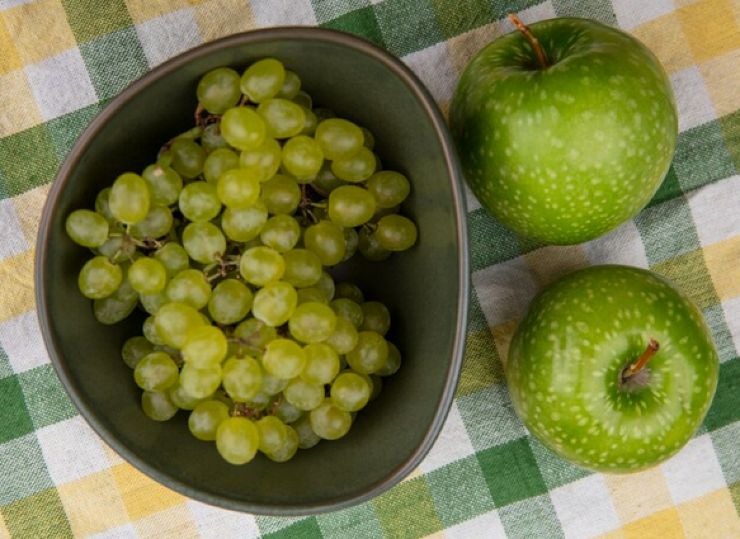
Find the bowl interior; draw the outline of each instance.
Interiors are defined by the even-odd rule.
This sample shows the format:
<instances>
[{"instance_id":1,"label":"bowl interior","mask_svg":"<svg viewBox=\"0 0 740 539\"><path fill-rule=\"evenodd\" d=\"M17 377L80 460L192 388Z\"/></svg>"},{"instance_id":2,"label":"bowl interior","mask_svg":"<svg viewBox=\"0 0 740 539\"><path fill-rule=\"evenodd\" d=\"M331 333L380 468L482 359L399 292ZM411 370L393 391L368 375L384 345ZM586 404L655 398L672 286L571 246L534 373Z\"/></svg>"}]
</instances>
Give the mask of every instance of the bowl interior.
<instances>
[{"instance_id":1,"label":"bowl interior","mask_svg":"<svg viewBox=\"0 0 740 539\"><path fill-rule=\"evenodd\" d=\"M414 79L379 51L350 36L307 29L275 29L236 36L199 48L160 67L121 95L88 129L59 175L50 197L40 236L38 277L41 323L58 372L79 408L97 431L126 458L149 475L190 496L230 508L277 514L304 513L340 507L366 498L390 486L413 468L432 442L447 411L459 370L467 293L464 223L455 165L438 113L431 111L428 93L419 93ZM278 58L302 77L303 85L316 102L371 129L377 140L376 148L386 168L402 171L412 180L413 190L404 210L417 221L421 233L415 249L380 264L364 263L345 269L371 298L384 301L393 313L390 339L399 346L404 360L400 372L385 382L381 396L360 413L348 436L336 442L324 442L284 464L275 464L260 456L249 465L234 467L221 460L212 443L198 442L187 432L185 412L165 424L151 421L140 411L140 394L119 354L125 338L139 333L143 314L111 327L102 326L93 319L90 302L77 291L76 276L89 253L73 244L64 233L64 219L71 210L93 206L96 193L124 171L139 171L155 159L158 148L172 136L192 125L197 80L208 70L223 65L240 67L267 55Z\"/></svg>"}]
</instances>

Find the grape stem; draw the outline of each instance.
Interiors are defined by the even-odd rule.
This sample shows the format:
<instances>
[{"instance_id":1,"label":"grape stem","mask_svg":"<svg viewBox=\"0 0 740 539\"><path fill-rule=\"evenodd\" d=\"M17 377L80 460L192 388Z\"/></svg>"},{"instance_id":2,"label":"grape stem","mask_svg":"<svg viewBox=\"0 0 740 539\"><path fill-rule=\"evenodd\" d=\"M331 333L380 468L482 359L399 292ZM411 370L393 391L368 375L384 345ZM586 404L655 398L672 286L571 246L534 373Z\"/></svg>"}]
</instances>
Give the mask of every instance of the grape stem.
<instances>
[{"instance_id":1,"label":"grape stem","mask_svg":"<svg viewBox=\"0 0 740 539\"><path fill-rule=\"evenodd\" d=\"M653 338L651 338L645 350L637 360L624 370L622 376L623 382L635 375L643 369L660 348L659 343Z\"/></svg>"},{"instance_id":2,"label":"grape stem","mask_svg":"<svg viewBox=\"0 0 740 539\"><path fill-rule=\"evenodd\" d=\"M546 69L549 65L547 57L539 41L525 24L519 19L517 15L513 13L509 13L508 18L523 35L530 44L536 55L541 69Z\"/></svg>"}]
</instances>

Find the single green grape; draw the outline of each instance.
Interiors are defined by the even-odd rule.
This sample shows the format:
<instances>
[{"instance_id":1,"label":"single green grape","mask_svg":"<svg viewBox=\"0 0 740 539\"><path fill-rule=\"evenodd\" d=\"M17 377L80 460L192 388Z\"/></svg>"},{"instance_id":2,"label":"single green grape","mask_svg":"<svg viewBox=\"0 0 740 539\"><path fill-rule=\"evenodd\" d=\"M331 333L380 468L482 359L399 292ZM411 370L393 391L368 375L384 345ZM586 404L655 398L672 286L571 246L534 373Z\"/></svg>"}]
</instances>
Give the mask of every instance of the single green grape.
<instances>
[{"instance_id":1,"label":"single green grape","mask_svg":"<svg viewBox=\"0 0 740 539\"><path fill-rule=\"evenodd\" d=\"M299 134L304 127L305 121L305 113L302 107L286 99L278 98L269 98L259 104L257 111L263 119L267 128L267 132L268 136L278 139L282 139L292 137Z\"/></svg>"},{"instance_id":2,"label":"single green grape","mask_svg":"<svg viewBox=\"0 0 740 539\"><path fill-rule=\"evenodd\" d=\"M319 258L323 266L331 266L335 265L343 260L346 250L346 246L343 229L338 225L330 221L324 220L306 228L304 236L304 244L306 248L316 254Z\"/></svg>"},{"instance_id":3,"label":"single green grape","mask_svg":"<svg viewBox=\"0 0 740 539\"><path fill-rule=\"evenodd\" d=\"M299 344L294 341L282 338L278 338L268 343L263 356L262 361L265 371L276 378L285 379L292 379L299 375L303 369L307 360L306 353Z\"/></svg>"},{"instance_id":4,"label":"single green grape","mask_svg":"<svg viewBox=\"0 0 740 539\"><path fill-rule=\"evenodd\" d=\"M251 409L254 410L264 411L270 405L274 403L273 397L261 391L255 396L255 397L245 404Z\"/></svg>"},{"instance_id":5,"label":"single green grape","mask_svg":"<svg viewBox=\"0 0 740 539\"><path fill-rule=\"evenodd\" d=\"M266 58L253 63L246 69L241 78L241 90L253 103L260 103L267 99L276 96L283 86L286 77L286 73L283 65L280 61L273 58Z\"/></svg>"},{"instance_id":6,"label":"single green grape","mask_svg":"<svg viewBox=\"0 0 740 539\"><path fill-rule=\"evenodd\" d=\"M353 227L361 225L367 222L371 219L375 209L375 201L372 195L365 189L361 187L352 185L347 185L336 188L330 193L328 210L331 221L342 227Z\"/></svg>"},{"instance_id":7,"label":"single green grape","mask_svg":"<svg viewBox=\"0 0 740 539\"><path fill-rule=\"evenodd\" d=\"M290 460L295 454L297 452L299 440L297 433L291 426L287 425L285 426L286 433L286 437L282 445L275 451L265 455L272 461L280 463Z\"/></svg>"},{"instance_id":8,"label":"single green grape","mask_svg":"<svg viewBox=\"0 0 740 539\"><path fill-rule=\"evenodd\" d=\"M177 243L169 242L153 253L154 258L163 264L169 278L184 270L189 268L189 258L187 253L183 246Z\"/></svg>"},{"instance_id":9,"label":"single green grape","mask_svg":"<svg viewBox=\"0 0 740 539\"><path fill-rule=\"evenodd\" d=\"M96 256L85 263L78 276L78 287L84 296L91 299L101 299L111 295L119 288L123 279L123 274L120 266L109 261L108 257L102 256Z\"/></svg>"},{"instance_id":10,"label":"single green grape","mask_svg":"<svg viewBox=\"0 0 740 539\"><path fill-rule=\"evenodd\" d=\"M196 92L198 101L209 113L217 115L221 114L231 107L235 106L238 102L241 96L240 87L240 76L236 71L230 68L223 67L212 70L205 74L199 81Z\"/></svg>"},{"instance_id":11,"label":"single green grape","mask_svg":"<svg viewBox=\"0 0 740 539\"><path fill-rule=\"evenodd\" d=\"M111 191L111 187L106 187L100 191L96 197L94 208L95 212L103 216L104 218L111 226L116 224L116 219L110 210L109 198Z\"/></svg>"},{"instance_id":12,"label":"single green grape","mask_svg":"<svg viewBox=\"0 0 740 539\"><path fill-rule=\"evenodd\" d=\"M255 422L259 432L259 450L265 454L269 454L273 452L278 451L285 442L287 435L286 425L278 418L271 415L267 415Z\"/></svg>"},{"instance_id":13,"label":"single green grape","mask_svg":"<svg viewBox=\"0 0 740 539\"><path fill-rule=\"evenodd\" d=\"M277 173L273 178L262 184L262 189L261 198L270 214L292 214L297 208L301 198L301 191L299 186L295 179Z\"/></svg>"},{"instance_id":14,"label":"single green grape","mask_svg":"<svg viewBox=\"0 0 740 539\"><path fill-rule=\"evenodd\" d=\"M192 140L181 138L173 140L169 150L171 157L171 167L180 175L185 179L192 179L201 174L205 160L205 152L199 144Z\"/></svg>"},{"instance_id":15,"label":"single green grape","mask_svg":"<svg viewBox=\"0 0 740 539\"><path fill-rule=\"evenodd\" d=\"M312 110L313 106L312 98L309 94L302 90L300 90L292 99L293 102L296 103L306 109Z\"/></svg>"},{"instance_id":16,"label":"single green grape","mask_svg":"<svg viewBox=\"0 0 740 539\"><path fill-rule=\"evenodd\" d=\"M235 465L241 465L250 461L255 457L259 444L259 433L257 428L251 420L241 417L231 417L222 421L217 429L216 436L216 446L219 453L228 463Z\"/></svg>"},{"instance_id":17,"label":"single green grape","mask_svg":"<svg viewBox=\"0 0 740 539\"><path fill-rule=\"evenodd\" d=\"M382 171L374 174L367 180L366 187L375 199L376 203L379 208L391 208L400 204L407 198L410 192L410 185L409 181L403 174L393 171Z\"/></svg>"},{"instance_id":18,"label":"single green grape","mask_svg":"<svg viewBox=\"0 0 740 539\"><path fill-rule=\"evenodd\" d=\"M187 269L180 272L171 279L166 288L166 294L169 301L186 304L197 310L201 309L207 305L210 299L212 292L211 287L202 271L194 269Z\"/></svg>"},{"instance_id":19,"label":"single green grape","mask_svg":"<svg viewBox=\"0 0 740 539\"><path fill-rule=\"evenodd\" d=\"M345 243L345 254L342 261L346 261L353 257L357 251L359 243L359 236L357 232L354 228L344 228L343 231Z\"/></svg>"},{"instance_id":20,"label":"single green grape","mask_svg":"<svg viewBox=\"0 0 740 539\"><path fill-rule=\"evenodd\" d=\"M234 330L233 336L240 339L248 346L261 352L266 346L270 342L277 338L277 331L274 327L270 326L255 318L248 318L240 323Z\"/></svg>"},{"instance_id":21,"label":"single green grape","mask_svg":"<svg viewBox=\"0 0 740 539\"><path fill-rule=\"evenodd\" d=\"M284 253L292 249L297 243L300 238L301 230L299 223L296 219L288 215L276 215L267 220L260 233L260 240L264 245L273 249L280 253Z\"/></svg>"},{"instance_id":22,"label":"single green grape","mask_svg":"<svg viewBox=\"0 0 740 539\"><path fill-rule=\"evenodd\" d=\"M330 346L339 354L346 354L353 350L357 345L359 337L356 327L348 320L338 316L334 332L324 343Z\"/></svg>"},{"instance_id":23,"label":"single green grape","mask_svg":"<svg viewBox=\"0 0 740 539\"><path fill-rule=\"evenodd\" d=\"M335 298L346 298L351 300L358 304L362 304L364 301L364 295L359 287L349 282L341 282L336 284L335 289Z\"/></svg>"},{"instance_id":24,"label":"single green grape","mask_svg":"<svg viewBox=\"0 0 740 539\"><path fill-rule=\"evenodd\" d=\"M412 247L416 242L418 234L416 226L410 219L400 215L386 215L379 220L374 235L379 245L384 249L390 251L404 251Z\"/></svg>"},{"instance_id":25,"label":"single green grape","mask_svg":"<svg viewBox=\"0 0 740 539\"><path fill-rule=\"evenodd\" d=\"M379 243L376 236L365 228L362 228L359 233L358 238L358 249L365 259L370 261L377 262L385 260L393 253L383 248Z\"/></svg>"},{"instance_id":26,"label":"single green grape","mask_svg":"<svg viewBox=\"0 0 740 539\"><path fill-rule=\"evenodd\" d=\"M274 414L285 423L290 423L298 419L303 413L302 411L290 403L286 399L282 398L277 400L277 405L275 408Z\"/></svg>"},{"instance_id":27,"label":"single green grape","mask_svg":"<svg viewBox=\"0 0 740 539\"><path fill-rule=\"evenodd\" d=\"M170 356L163 352L151 352L142 358L137 364L134 370L134 378L137 385L145 391L161 392L167 389L173 385L178 381L178 370L177 366Z\"/></svg>"},{"instance_id":28,"label":"single green grape","mask_svg":"<svg viewBox=\"0 0 740 539\"><path fill-rule=\"evenodd\" d=\"M338 374L340 367L339 354L330 345L323 343L311 343L304 347L306 355L306 363L300 374L302 379L311 384L322 385L329 384Z\"/></svg>"},{"instance_id":29,"label":"single green grape","mask_svg":"<svg viewBox=\"0 0 740 539\"><path fill-rule=\"evenodd\" d=\"M173 218L171 210L165 206L151 206L147 216L142 220L130 226L129 231L130 235L137 239L143 239L148 238L153 239L160 238L168 234L172 228L173 224Z\"/></svg>"},{"instance_id":30,"label":"single green grape","mask_svg":"<svg viewBox=\"0 0 740 539\"><path fill-rule=\"evenodd\" d=\"M376 158L372 151L363 146L359 150L351 156L347 157L338 158L333 161L331 167L333 173L340 179L350 182L361 182L366 180L372 176L376 169Z\"/></svg>"},{"instance_id":31,"label":"single green grape","mask_svg":"<svg viewBox=\"0 0 740 539\"><path fill-rule=\"evenodd\" d=\"M187 410L192 410L204 400L202 399L193 397L183 390L181 385L178 383L169 388L167 392L171 401L180 409Z\"/></svg>"},{"instance_id":32,"label":"single green grape","mask_svg":"<svg viewBox=\"0 0 740 539\"><path fill-rule=\"evenodd\" d=\"M117 178L112 185L109 197L109 207L112 214L116 220L129 225L133 224L144 219L149 211L150 201L149 190L146 183L139 175L132 173L124 173Z\"/></svg>"},{"instance_id":33,"label":"single green grape","mask_svg":"<svg viewBox=\"0 0 740 539\"><path fill-rule=\"evenodd\" d=\"M349 431L352 423L352 418L349 413L341 410L332 403L330 399L325 399L319 406L310 412L310 424L314 433L323 439L334 440L341 438Z\"/></svg>"},{"instance_id":34,"label":"single green grape","mask_svg":"<svg viewBox=\"0 0 740 539\"><path fill-rule=\"evenodd\" d=\"M189 220L195 222L204 222L209 221L217 216L221 209L221 201L218 196L216 187L212 184L202 181L195 181L185 186L181 192L179 199L179 208L183 215Z\"/></svg>"},{"instance_id":35,"label":"single green grape","mask_svg":"<svg viewBox=\"0 0 740 539\"><path fill-rule=\"evenodd\" d=\"M237 168L240 166L239 156L233 150L226 148L219 148L211 152L205 159L203 170L203 176L207 182L215 185L218 181L222 174L229 170Z\"/></svg>"},{"instance_id":36,"label":"single green grape","mask_svg":"<svg viewBox=\"0 0 740 539\"><path fill-rule=\"evenodd\" d=\"M165 344L176 349L181 349L185 342L187 333L193 328L204 324L199 312L191 306L179 303L167 303L161 307L154 316L154 324L157 333Z\"/></svg>"},{"instance_id":37,"label":"single green grape","mask_svg":"<svg viewBox=\"0 0 740 539\"><path fill-rule=\"evenodd\" d=\"M156 316L152 315L146 318L142 326L142 331L145 337L148 341L154 345L164 345L164 341L159 334L156 328L155 321L155 317Z\"/></svg>"},{"instance_id":38,"label":"single green grape","mask_svg":"<svg viewBox=\"0 0 740 539\"><path fill-rule=\"evenodd\" d=\"M323 402L324 396L324 386L310 383L301 378L296 378L290 382L283 392L285 399L291 404L302 411L310 411L317 407Z\"/></svg>"},{"instance_id":39,"label":"single green grape","mask_svg":"<svg viewBox=\"0 0 740 539\"><path fill-rule=\"evenodd\" d=\"M125 341L121 351L121 355L124 362L129 368L134 369L140 360L149 353L153 351L153 345L143 336L134 336Z\"/></svg>"},{"instance_id":40,"label":"single green grape","mask_svg":"<svg viewBox=\"0 0 740 539\"><path fill-rule=\"evenodd\" d=\"M286 388L290 380L284 380L263 372L262 379L262 386L260 390L268 395L272 396L276 395L281 392Z\"/></svg>"},{"instance_id":41,"label":"single green grape","mask_svg":"<svg viewBox=\"0 0 740 539\"><path fill-rule=\"evenodd\" d=\"M208 305L208 311L212 319L216 322L223 325L229 325L237 323L245 318L251 308L253 300L253 295L250 289L244 284L236 279L231 278L220 281L213 289Z\"/></svg>"},{"instance_id":42,"label":"single green grape","mask_svg":"<svg viewBox=\"0 0 740 539\"><path fill-rule=\"evenodd\" d=\"M222 232L217 226L209 222L198 222L188 224L183 231L182 240L183 247L192 259L202 264L208 264L214 262L223 255L226 250L226 241Z\"/></svg>"},{"instance_id":43,"label":"single green grape","mask_svg":"<svg viewBox=\"0 0 740 539\"><path fill-rule=\"evenodd\" d=\"M249 283L258 286L262 286L279 281L283 277L285 270L285 262L283 256L277 251L271 247L261 246L251 248L245 251L242 255L240 261L240 275Z\"/></svg>"},{"instance_id":44,"label":"single green grape","mask_svg":"<svg viewBox=\"0 0 740 539\"><path fill-rule=\"evenodd\" d=\"M187 363L181 368L179 381L183 391L195 398L199 398L203 399L213 394L222 382L222 371L220 365L211 366L203 368L198 368L193 365Z\"/></svg>"},{"instance_id":45,"label":"single green grape","mask_svg":"<svg viewBox=\"0 0 740 539\"><path fill-rule=\"evenodd\" d=\"M397 347L392 343L388 341L388 358L384 366L375 373L379 376L391 376L397 372L401 365L401 354Z\"/></svg>"},{"instance_id":46,"label":"single green grape","mask_svg":"<svg viewBox=\"0 0 740 539\"><path fill-rule=\"evenodd\" d=\"M295 422L291 424L298 436L298 447L302 449L308 449L318 444L321 439L312 429L311 427L309 414L305 414Z\"/></svg>"},{"instance_id":47,"label":"single green grape","mask_svg":"<svg viewBox=\"0 0 740 539\"><path fill-rule=\"evenodd\" d=\"M248 357L242 358L230 358L223 364L223 386L227 393L234 401L243 402L248 402L259 393L262 385L262 369L260 365L254 358Z\"/></svg>"},{"instance_id":48,"label":"single green grape","mask_svg":"<svg viewBox=\"0 0 740 539\"><path fill-rule=\"evenodd\" d=\"M364 144L368 149L373 150L375 143L375 138L371 131L363 127L361 127L364 137Z\"/></svg>"},{"instance_id":49,"label":"single green grape","mask_svg":"<svg viewBox=\"0 0 740 539\"><path fill-rule=\"evenodd\" d=\"M309 302L296 307L288 322L290 333L297 341L308 343L320 342L327 339L334 331L336 324L336 316L333 310L328 306L322 303L316 302Z\"/></svg>"},{"instance_id":50,"label":"single green grape","mask_svg":"<svg viewBox=\"0 0 740 539\"><path fill-rule=\"evenodd\" d=\"M187 332L185 341L182 351L183 360L188 364L198 368L204 368L216 366L226 357L227 349L227 340L222 330L215 326L209 325L202 325L191 329Z\"/></svg>"},{"instance_id":51,"label":"single green grape","mask_svg":"<svg viewBox=\"0 0 740 539\"><path fill-rule=\"evenodd\" d=\"M208 153L221 148L227 148L228 144L221 134L220 127L220 123L214 123L206 126L203 130L201 137L201 144L205 152Z\"/></svg>"},{"instance_id":52,"label":"single green grape","mask_svg":"<svg viewBox=\"0 0 740 539\"><path fill-rule=\"evenodd\" d=\"M331 170L331 166L329 162L325 162L315 178L312 182L312 187L320 194L325 197L328 197L331 192L338 187L347 184L344 181L337 178Z\"/></svg>"},{"instance_id":53,"label":"single green grape","mask_svg":"<svg viewBox=\"0 0 740 539\"><path fill-rule=\"evenodd\" d=\"M362 130L355 124L347 120L337 118L323 119L318 125L316 129L315 137L323 152L327 159L332 160L342 159L351 157L358 153L361 148L363 148L364 136Z\"/></svg>"},{"instance_id":54,"label":"single green grape","mask_svg":"<svg viewBox=\"0 0 740 539\"><path fill-rule=\"evenodd\" d=\"M309 302L314 302L327 303L326 297L324 292L317 286L308 287L297 289L298 305L300 305Z\"/></svg>"},{"instance_id":55,"label":"single green grape","mask_svg":"<svg viewBox=\"0 0 740 539\"><path fill-rule=\"evenodd\" d=\"M206 400L198 404L193 410L189 416L188 421L188 428L195 438L205 441L214 441L216 438L216 432L221 423L229 418L229 409L226 404L217 400Z\"/></svg>"},{"instance_id":56,"label":"single green grape","mask_svg":"<svg viewBox=\"0 0 740 539\"><path fill-rule=\"evenodd\" d=\"M261 201L257 201L256 203L246 208L238 209L226 208L223 213L221 219L221 225L224 233L230 240L238 242L247 242L257 238L268 217L268 212L265 204Z\"/></svg>"},{"instance_id":57,"label":"single green grape","mask_svg":"<svg viewBox=\"0 0 740 539\"><path fill-rule=\"evenodd\" d=\"M286 69L283 83L280 89L276 95L281 98L292 99L297 95L301 87L301 81L298 75L294 72Z\"/></svg>"},{"instance_id":58,"label":"single green grape","mask_svg":"<svg viewBox=\"0 0 740 539\"><path fill-rule=\"evenodd\" d=\"M132 263L128 270L127 277L134 290L140 294L156 294L164 290L167 283L167 273L163 264L156 259L144 256L138 259Z\"/></svg>"},{"instance_id":59,"label":"single green grape","mask_svg":"<svg viewBox=\"0 0 740 539\"><path fill-rule=\"evenodd\" d=\"M333 279L331 275L325 271L322 271L321 275L318 282L314 285L321 289L324 294L325 298L325 303L329 302L333 299L335 292L335 284Z\"/></svg>"},{"instance_id":60,"label":"single green grape","mask_svg":"<svg viewBox=\"0 0 740 539\"><path fill-rule=\"evenodd\" d=\"M260 146L254 149L242 151L239 160L241 168L256 168L259 172L259 181L262 183L267 181L275 175L280 167L282 155L282 149L279 143L273 138L266 138Z\"/></svg>"},{"instance_id":61,"label":"single green grape","mask_svg":"<svg viewBox=\"0 0 740 539\"><path fill-rule=\"evenodd\" d=\"M336 298L330 304L330 306L334 311L338 317L344 318L352 323L354 327L358 329L362 326L364 315L362 307L354 301L347 298Z\"/></svg>"},{"instance_id":62,"label":"single green grape","mask_svg":"<svg viewBox=\"0 0 740 539\"><path fill-rule=\"evenodd\" d=\"M362 330L373 331L383 336L387 333L391 324L390 312L384 304L376 301L369 301L361 304L362 316L362 322L358 329Z\"/></svg>"},{"instance_id":63,"label":"single green grape","mask_svg":"<svg viewBox=\"0 0 740 539\"><path fill-rule=\"evenodd\" d=\"M367 381L364 377L352 372L345 372L336 377L331 386L330 394L330 398L335 407L346 412L356 412L363 408L369 400L372 390L372 384Z\"/></svg>"},{"instance_id":64,"label":"single green grape","mask_svg":"<svg viewBox=\"0 0 740 539\"><path fill-rule=\"evenodd\" d=\"M297 294L294 287L289 283L282 281L279 281L267 284L256 292L253 303L252 312L254 317L271 326L277 327L287 322L295 310L297 305Z\"/></svg>"},{"instance_id":65,"label":"single green grape","mask_svg":"<svg viewBox=\"0 0 740 539\"><path fill-rule=\"evenodd\" d=\"M223 115L220 123L221 129L221 134L228 144L239 150L252 150L261 146L266 138L266 127L264 122L257 112L252 108L244 106L229 108Z\"/></svg>"},{"instance_id":66,"label":"single green grape","mask_svg":"<svg viewBox=\"0 0 740 539\"><path fill-rule=\"evenodd\" d=\"M299 180L315 178L322 166L324 157L321 149L318 143L312 138L305 135L299 135L291 138L284 144L282 152L282 165L287 171Z\"/></svg>"},{"instance_id":67,"label":"single green grape","mask_svg":"<svg viewBox=\"0 0 740 539\"><path fill-rule=\"evenodd\" d=\"M138 302L138 295L131 285L128 279L124 278L120 285L112 294L101 299L95 299L93 303L93 312L97 321L103 324L108 325L116 324L129 316L135 308Z\"/></svg>"},{"instance_id":68,"label":"single green grape","mask_svg":"<svg viewBox=\"0 0 740 539\"><path fill-rule=\"evenodd\" d=\"M137 252L136 247L132 242L124 241L123 236L113 236L104 242L100 247L95 250L96 254L102 255L108 258L113 262L125 260L128 258L133 258Z\"/></svg>"},{"instance_id":69,"label":"single green grape","mask_svg":"<svg viewBox=\"0 0 740 539\"><path fill-rule=\"evenodd\" d=\"M372 331L360 331L358 337L358 342L355 348L346 354L346 359L350 367L355 371L361 374L372 374L382 370L388 358L388 346L387 342L382 335Z\"/></svg>"},{"instance_id":70,"label":"single green grape","mask_svg":"<svg viewBox=\"0 0 740 539\"><path fill-rule=\"evenodd\" d=\"M259 181L260 173L257 168L249 169L238 168L229 170L222 174L217 184L217 194L222 203L227 207L241 209L251 206L258 201L260 190L260 185Z\"/></svg>"},{"instance_id":71,"label":"single green grape","mask_svg":"<svg viewBox=\"0 0 740 539\"><path fill-rule=\"evenodd\" d=\"M166 421L172 418L178 412L178 407L172 402L167 393L163 392L156 392L146 391L142 393L141 402L142 410L146 416L155 421Z\"/></svg>"},{"instance_id":72,"label":"single green grape","mask_svg":"<svg viewBox=\"0 0 740 539\"><path fill-rule=\"evenodd\" d=\"M309 136L313 136L315 132L316 128L318 124L318 119L312 110L301 107L301 108L304 113L305 118L302 130L301 129L300 134Z\"/></svg>"},{"instance_id":73,"label":"single green grape","mask_svg":"<svg viewBox=\"0 0 740 539\"><path fill-rule=\"evenodd\" d=\"M321 262L318 256L309 250L299 248L288 251L282 255L285 263L285 269L282 279L296 287L306 287L316 285L321 277L322 269Z\"/></svg>"},{"instance_id":74,"label":"single green grape","mask_svg":"<svg viewBox=\"0 0 740 539\"><path fill-rule=\"evenodd\" d=\"M69 237L76 243L83 246L92 248L99 247L105 243L108 238L109 230L109 224L104 216L93 211L83 209L73 211L67 218L65 224L66 231Z\"/></svg>"}]
</instances>

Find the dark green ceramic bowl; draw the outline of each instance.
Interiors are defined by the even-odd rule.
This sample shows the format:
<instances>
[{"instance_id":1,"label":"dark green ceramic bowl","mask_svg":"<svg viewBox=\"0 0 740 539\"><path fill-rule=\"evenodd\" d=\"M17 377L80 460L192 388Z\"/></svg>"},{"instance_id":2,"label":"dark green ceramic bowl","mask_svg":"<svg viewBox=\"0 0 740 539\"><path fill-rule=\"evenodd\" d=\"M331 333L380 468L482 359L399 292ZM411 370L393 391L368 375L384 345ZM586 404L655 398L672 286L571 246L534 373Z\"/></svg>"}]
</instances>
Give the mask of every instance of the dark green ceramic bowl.
<instances>
[{"instance_id":1,"label":"dark green ceramic bowl","mask_svg":"<svg viewBox=\"0 0 740 539\"><path fill-rule=\"evenodd\" d=\"M451 404L462 361L468 293L468 268L464 204L457 160L444 121L427 90L400 61L363 40L341 33L309 28L276 28L240 34L193 49L157 67L114 99L83 133L56 177L43 213L37 245L36 276L37 301L42 332L56 371L75 405L100 436L134 466L161 483L192 498L231 509L274 515L305 514L337 509L369 499L397 483L417 466L436 438ZM376 148L387 168L403 171L410 177L414 189L405 209L418 223L420 234L418 246L381 264L360 264L347 270L369 296L386 302L393 316L392 338L404 356L402 369L386 383L380 396L359 414L348 436L336 442L324 442L281 465L260 457L248 465L235 467L223 462L212 443L199 442L189 434L183 412L167 423L151 422L140 410L140 394L119 354L124 339L140 332L142 315L113 326L102 326L93 319L90 302L81 296L76 286L77 274L89 253L73 244L64 233L64 219L71 210L93 206L96 193L124 171L140 171L151 162L164 141L192 126L196 84L202 74L217 66L242 66L267 55L278 58L299 74L314 100L371 129L377 140Z\"/></svg>"}]
</instances>

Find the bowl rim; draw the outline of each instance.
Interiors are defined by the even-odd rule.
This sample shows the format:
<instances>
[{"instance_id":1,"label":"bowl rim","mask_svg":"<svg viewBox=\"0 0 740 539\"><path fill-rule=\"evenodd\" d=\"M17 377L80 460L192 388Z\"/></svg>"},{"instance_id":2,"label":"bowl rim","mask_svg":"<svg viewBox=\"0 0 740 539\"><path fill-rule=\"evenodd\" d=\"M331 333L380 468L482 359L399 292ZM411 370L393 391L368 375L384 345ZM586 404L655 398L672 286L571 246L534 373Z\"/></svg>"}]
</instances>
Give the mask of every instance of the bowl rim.
<instances>
[{"instance_id":1,"label":"bowl rim","mask_svg":"<svg viewBox=\"0 0 740 539\"><path fill-rule=\"evenodd\" d=\"M43 340L57 375L74 405L93 430L127 462L152 479L189 498L226 509L270 516L307 516L341 509L365 502L393 487L410 474L427 454L438 437L452 404L462 365L467 325L470 278L465 198L462 186L462 174L454 144L445 121L430 92L413 72L399 59L367 40L342 31L307 26L279 26L252 30L231 35L193 47L156 66L128 86L105 106L79 136L54 178L42 211L36 243L34 278L37 315ZM77 385L68 374L69 367L51 331L50 315L44 285L49 276L47 270L48 246L51 236L51 217L55 210L60 195L69 180L70 173L83 157L89 143L107 122L114 115L141 90L194 60L221 49L234 46L281 39L327 42L354 49L380 62L406 85L420 103L432 125L441 146L451 186L454 217L456 224L459 292L455 318L456 324L451 357L441 398L436 404L435 415L422 441L408 457L384 478L352 495L312 503L278 504L262 504L258 502L246 502L200 490L163 472L140 457L118 440L116 434L97 419L94 411L81 399Z\"/></svg>"}]
</instances>

